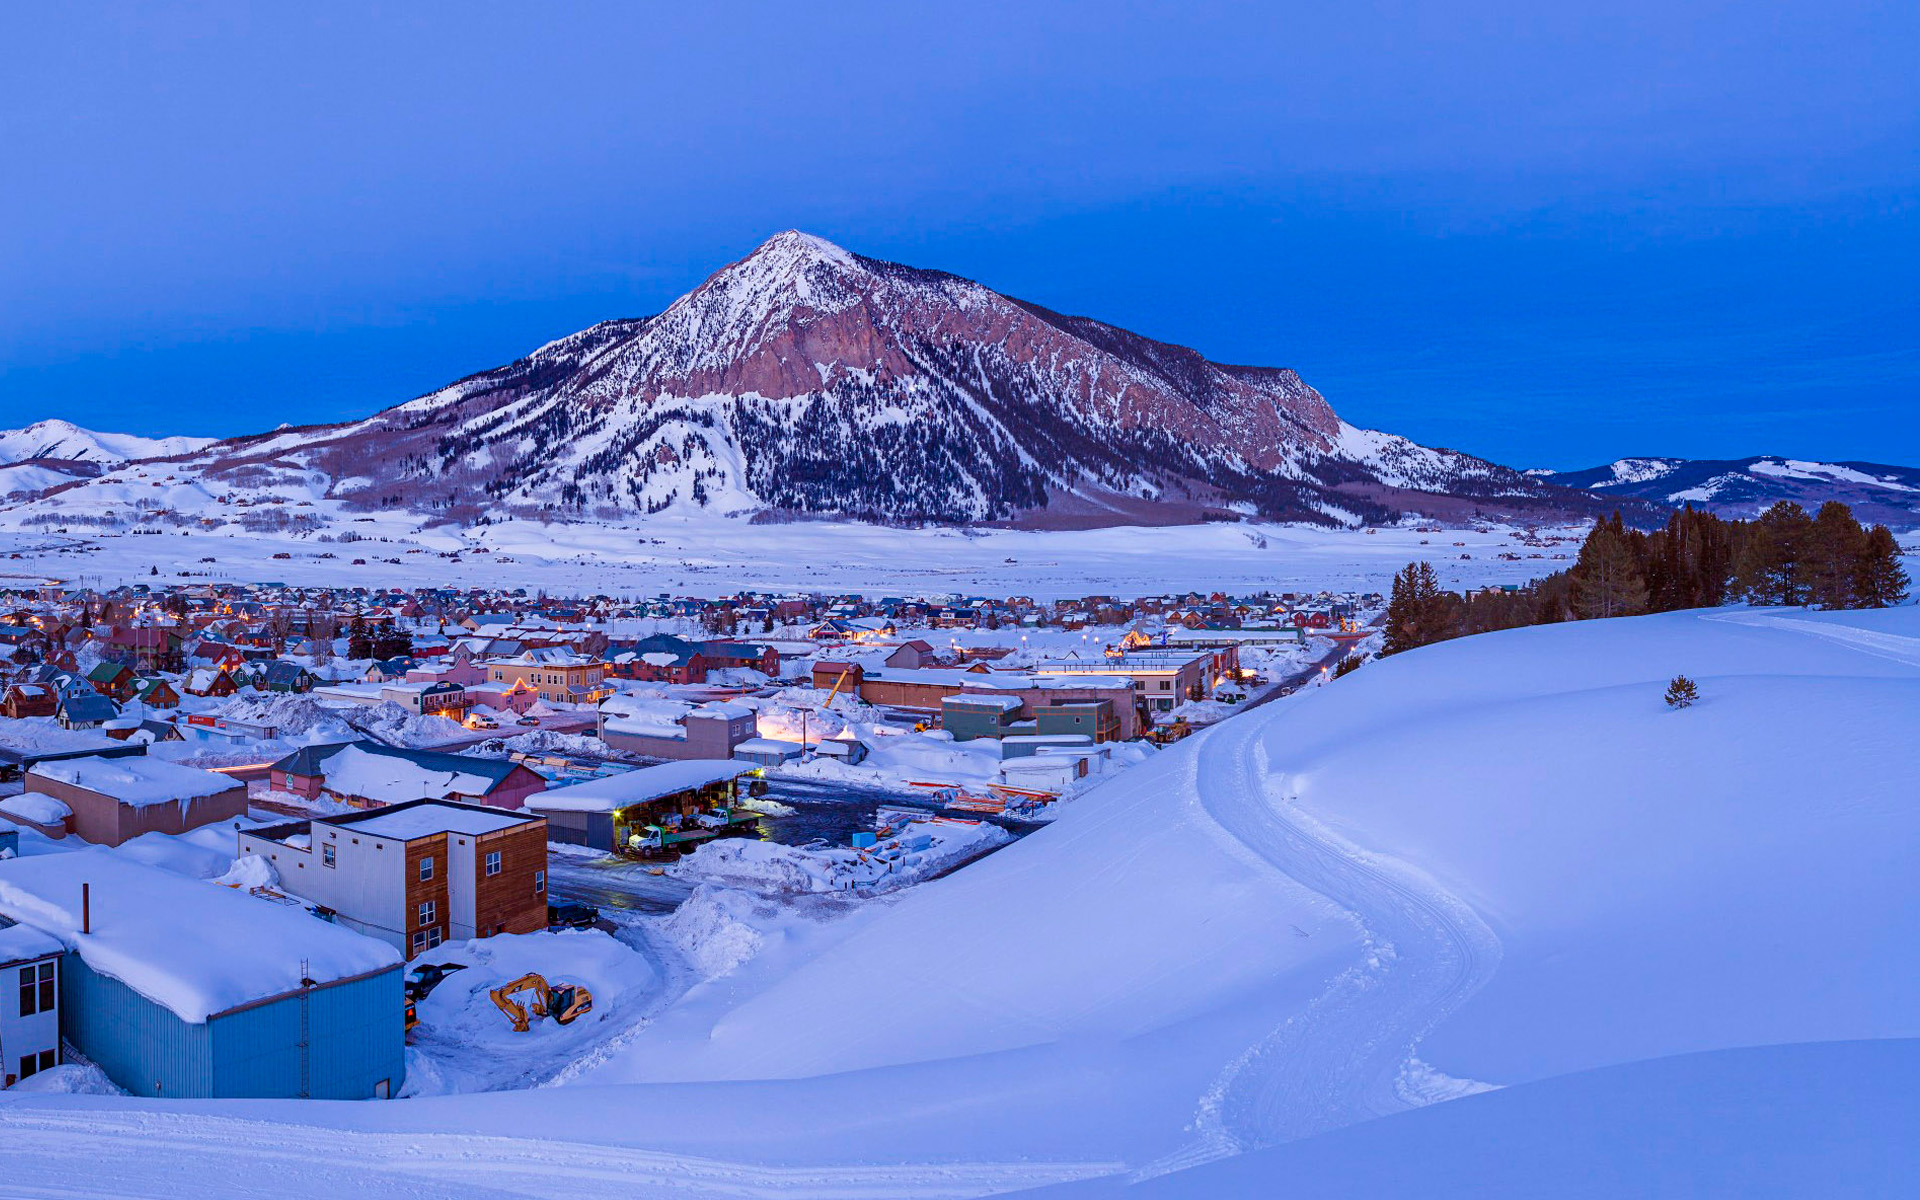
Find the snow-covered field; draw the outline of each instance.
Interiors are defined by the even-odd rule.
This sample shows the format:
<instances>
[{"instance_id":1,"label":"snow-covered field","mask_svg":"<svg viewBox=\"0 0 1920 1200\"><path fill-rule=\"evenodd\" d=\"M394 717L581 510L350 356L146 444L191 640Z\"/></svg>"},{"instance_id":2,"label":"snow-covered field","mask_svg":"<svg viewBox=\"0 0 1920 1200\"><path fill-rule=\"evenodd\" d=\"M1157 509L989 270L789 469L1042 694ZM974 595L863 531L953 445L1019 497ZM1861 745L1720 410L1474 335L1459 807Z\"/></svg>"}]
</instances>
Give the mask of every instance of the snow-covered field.
<instances>
[{"instance_id":1,"label":"snow-covered field","mask_svg":"<svg viewBox=\"0 0 1920 1200\"><path fill-rule=\"evenodd\" d=\"M1920 704L1920 608L1870 613L1723 610L1526 629L1446 643L1394 658L1232 719L1166 750L1067 805L1053 824L958 872L816 922L785 913L776 926L714 890L677 931L688 947L722 934L733 941L670 1006L541 1090L357 1105L154 1101L84 1095L8 1095L0 1104L11 1186L30 1194L230 1197L270 1188L287 1194L966 1196L1112 1177L1058 1193L1104 1195L1139 1177L1146 1195L1420 1194L1389 1160L1425 1149L1438 1194L1469 1194L1480 1170L1497 1194L1748 1194L1739 1187L1560 1187L1569 1156L1477 1151L1581 1129L1671 1138L1698 1097L1703 1142L1673 1153L1707 1172L1803 1149L1840 1194L1867 1194L1913 1152L1906 1124L1882 1121L1913 1069L1911 1045L1880 1040L1920 1037L1920 966L1900 950L1920 936L1911 869L1920 845L1920 763L1910 751ZM1806 1095L1886 1097L1840 1137ZM1699 681L1700 704L1669 711L1660 694L1680 671ZM1755 1194L1797 1178L1776 1170L1752 1176ZM1401 1183L1340 1191L1342 1179Z\"/></svg>"},{"instance_id":2,"label":"snow-covered field","mask_svg":"<svg viewBox=\"0 0 1920 1200\"><path fill-rule=\"evenodd\" d=\"M168 530L158 535L98 534L76 524L67 535L16 526L0 508L0 580L51 578L105 585L162 576L334 586L525 586L558 593L723 595L743 588L893 595L967 594L1026 595L1045 600L1094 594L1134 596L1186 590L1386 590L1393 573L1413 559L1431 559L1447 587L1518 583L1565 567L1578 547L1579 529L1541 531L1567 543L1529 548L1507 528L1421 533L1409 527L1368 531L1253 523L1054 532L893 528L826 522L762 525L714 517L659 516L640 526L499 524L471 529L420 529L415 520L389 516L343 526L366 540L343 544L284 534Z\"/></svg>"}]
</instances>

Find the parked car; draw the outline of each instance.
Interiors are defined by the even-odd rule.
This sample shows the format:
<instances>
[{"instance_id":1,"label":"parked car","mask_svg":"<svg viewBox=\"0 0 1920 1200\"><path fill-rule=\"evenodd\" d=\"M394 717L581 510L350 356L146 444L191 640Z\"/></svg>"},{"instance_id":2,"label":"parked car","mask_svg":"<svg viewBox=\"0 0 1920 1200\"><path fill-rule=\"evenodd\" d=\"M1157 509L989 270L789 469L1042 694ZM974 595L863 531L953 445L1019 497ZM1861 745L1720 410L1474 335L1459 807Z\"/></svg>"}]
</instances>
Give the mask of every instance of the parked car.
<instances>
[{"instance_id":1,"label":"parked car","mask_svg":"<svg viewBox=\"0 0 1920 1200\"><path fill-rule=\"evenodd\" d=\"M583 929L592 927L599 921L599 910L593 906L575 903L565 903L557 904L549 903L549 928L566 928Z\"/></svg>"},{"instance_id":2,"label":"parked car","mask_svg":"<svg viewBox=\"0 0 1920 1200\"><path fill-rule=\"evenodd\" d=\"M469 727L478 730L496 730L500 727L498 721L491 717L482 715L475 715L468 720Z\"/></svg>"},{"instance_id":3,"label":"parked car","mask_svg":"<svg viewBox=\"0 0 1920 1200\"><path fill-rule=\"evenodd\" d=\"M531 716L523 716L516 721L516 725L521 726L537 727L539 724L539 719Z\"/></svg>"}]
</instances>

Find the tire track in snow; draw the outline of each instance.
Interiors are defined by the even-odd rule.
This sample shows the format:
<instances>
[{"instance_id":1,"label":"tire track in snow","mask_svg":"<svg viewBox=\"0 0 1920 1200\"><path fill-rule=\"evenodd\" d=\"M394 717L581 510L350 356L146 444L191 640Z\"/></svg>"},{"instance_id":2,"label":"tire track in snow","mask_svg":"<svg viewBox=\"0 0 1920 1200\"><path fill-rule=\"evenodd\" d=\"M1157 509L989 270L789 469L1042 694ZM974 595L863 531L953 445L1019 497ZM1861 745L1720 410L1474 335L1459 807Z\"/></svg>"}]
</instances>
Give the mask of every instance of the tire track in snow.
<instances>
[{"instance_id":1,"label":"tire track in snow","mask_svg":"<svg viewBox=\"0 0 1920 1200\"><path fill-rule=\"evenodd\" d=\"M1286 708L1277 708L1259 718L1231 719L1196 740L1198 806L1227 833L1270 866L1354 914L1363 929L1364 956L1307 1005L1226 1066L1199 1103L1194 1144L1137 1172L1144 1178L1483 1089L1486 1085L1447 1079L1417 1058L1418 1042L1480 988L1496 972L1502 951L1497 937L1470 907L1415 869L1352 846L1293 807L1269 766L1268 741L1284 734Z\"/></svg>"},{"instance_id":2,"label":"tire track in snow","mask_svg":"<svg viewBox=\"0 0 1920 1200\"><path fill-rule=\"evenodd\" d=\"M636 1197L809 1198L813 1200L939 1200L1034 1188L1115 1173L1117 1163L936 1163L781 1167L678 1154L544 1139L444 1133L374 1132L198 1114L0 1107L0 1155L8 1171L0 1195L68 1200L251 1200L262 1195L295 1196L351 1195L429 1200L537 1197L546 1200L631 1200Z\"/></svg>"}]
</instances>

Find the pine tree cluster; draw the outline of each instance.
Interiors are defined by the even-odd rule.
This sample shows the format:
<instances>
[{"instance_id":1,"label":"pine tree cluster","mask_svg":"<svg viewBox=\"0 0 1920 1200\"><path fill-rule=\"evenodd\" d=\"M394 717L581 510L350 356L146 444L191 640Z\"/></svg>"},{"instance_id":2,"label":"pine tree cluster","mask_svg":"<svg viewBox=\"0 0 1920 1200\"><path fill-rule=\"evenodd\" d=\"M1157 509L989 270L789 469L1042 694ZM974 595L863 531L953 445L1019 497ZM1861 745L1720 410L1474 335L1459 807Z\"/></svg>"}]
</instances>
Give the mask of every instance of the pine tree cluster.
<instances>
[{"instance_id":1,"label":"pine tree cluster","mask_svg":"<svg viewBox=\"0 0 1920 1200\"><path fill-rule=\"evenodd\" d=\"M1830 609L1884 608L1905 602L1909 585L1896 539L1883 524L1864 529L1846 504L1829 500L1811 517L1798 505L1783 500L1752 521L1729 520L1688 507L1671 515L1665 527L1648 533L1626 527L1618 513L1592 528L1573 567L1511 591L1485 591L1464 596L1441 589L1429 563L1410 564L1394 578L1387 616L1384 655L1475 633L1529 625L1718 606L1740 600L1759 605L1810 605Z\"/></svg>"}]
</instances>

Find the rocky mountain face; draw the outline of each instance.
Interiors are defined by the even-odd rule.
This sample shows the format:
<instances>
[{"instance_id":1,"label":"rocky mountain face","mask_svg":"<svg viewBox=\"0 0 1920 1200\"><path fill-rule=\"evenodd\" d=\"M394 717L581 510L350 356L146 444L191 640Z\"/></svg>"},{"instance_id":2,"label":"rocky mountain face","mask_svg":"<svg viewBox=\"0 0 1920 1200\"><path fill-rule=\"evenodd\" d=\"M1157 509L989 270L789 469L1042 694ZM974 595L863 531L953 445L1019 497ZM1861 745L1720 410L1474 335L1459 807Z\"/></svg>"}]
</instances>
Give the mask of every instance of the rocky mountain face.
<instances>
[{"instance_id":1,"label":"rocky mountain face","mask_svg":"<svg viewBox=\"0 0 1920 1200\"><path fill-rule=\"evenodd\" d=\"M1528 474L1555 485L1586 490L1595 495L1669 506L1688 504L1732 518L1751 518L1780 500L1797 502L1811 512L1828 499L1848 503L1862 522L1885 524L1894 529L1920 528L1920 469L1860 462L1828 463L1769 456L1758 456L1734 460L1690 460L1660 457L1622 459L1600 467L1568 472L1533 471Z\"/></svg>"},{"instance_id":2,"label":"rocky mountain face","mask_svg":"<svg viewBox=\"0 0 1920 1200\"><path fill-rule=\"evenodd\" d=\"M605 322L353 425L292 429L220 443L179 460L209 492L323 495L352 510L407 508L463 523L509 515L548 519L621 520L676 508L780 518L831 516L894 522L1003 522L1043 527L1179 522L1250 515L1331 523L1380 522L1403 516L1564 518L1588 515L1614 503L1469 456L1350 426L1292 370L1226 365L1088 318L1064 316L954 276L865 258L803 233L779 234L654 317Z\"/></svg>"}]
</instances>

